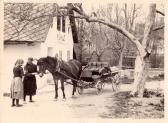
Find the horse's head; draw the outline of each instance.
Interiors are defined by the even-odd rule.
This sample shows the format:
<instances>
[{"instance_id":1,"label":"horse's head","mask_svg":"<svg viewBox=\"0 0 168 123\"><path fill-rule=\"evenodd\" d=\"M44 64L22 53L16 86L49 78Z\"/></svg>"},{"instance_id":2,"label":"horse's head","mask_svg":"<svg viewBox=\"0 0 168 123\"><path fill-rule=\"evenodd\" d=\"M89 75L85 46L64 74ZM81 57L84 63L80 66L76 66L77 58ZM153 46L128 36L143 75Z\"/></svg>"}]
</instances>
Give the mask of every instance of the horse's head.
<instances>
[{"instance_id":1,"label":"horse's head","mask_svg":"<svg viewBox=\"0 0 168 123\"><path fill-rule=\"evenodd\" d=\"M41 57L38 61L37 59L37 64L39 71L38 69L39 73L39 76L42 77L46 72L47 69L50 73L53 73L54 72L56 67L58 63L57 61L59 61L57 59L49 56L46 57L42 58Z\"/></svg>"}]
</instances>

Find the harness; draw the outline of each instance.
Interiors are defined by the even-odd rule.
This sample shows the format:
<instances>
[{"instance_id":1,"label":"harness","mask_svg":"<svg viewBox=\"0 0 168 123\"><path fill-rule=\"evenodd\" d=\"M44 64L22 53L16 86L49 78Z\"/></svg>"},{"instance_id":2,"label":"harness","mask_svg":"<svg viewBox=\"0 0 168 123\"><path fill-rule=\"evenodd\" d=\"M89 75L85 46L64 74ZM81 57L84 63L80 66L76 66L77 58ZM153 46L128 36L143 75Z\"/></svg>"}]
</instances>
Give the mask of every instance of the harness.
<instances>
[{"instance_id":1,"label":"harness","mask_svg":"<svg viewBox=\"0 0 168 123\"><path fill-rule=\"evenodd\" d=\"M56 73L56 72L74 81L79 82L79 80L75 79L70 76L69 76L66 74L60 71L65 71L60 69L62 68L60 67L62 62L64 62L62 60L58 60L57 63L57 65L56 65L54 73ZM70 84L72 83L66 82ZM73 74L73 76L74 76L74 75Z\"/></svg>"},{"instance_id":2,"label":"harness","mask_svg":"<svg viewBox=\"0 0 168 123\"><path fill-rule=\"evenodd\" d=\"M61 73L60 67L58 70L60 71L54 71L56 72L74 81L78 83L80 80L75 79L70 76L69 76L66 74L62 72ZM66 81L65 82L71 85L74 85L70 82ZM78 85L77 86L82 88L82 86ZM57 66L58 66L58 65L57 64Z\"/></svg>"}]
</instances>

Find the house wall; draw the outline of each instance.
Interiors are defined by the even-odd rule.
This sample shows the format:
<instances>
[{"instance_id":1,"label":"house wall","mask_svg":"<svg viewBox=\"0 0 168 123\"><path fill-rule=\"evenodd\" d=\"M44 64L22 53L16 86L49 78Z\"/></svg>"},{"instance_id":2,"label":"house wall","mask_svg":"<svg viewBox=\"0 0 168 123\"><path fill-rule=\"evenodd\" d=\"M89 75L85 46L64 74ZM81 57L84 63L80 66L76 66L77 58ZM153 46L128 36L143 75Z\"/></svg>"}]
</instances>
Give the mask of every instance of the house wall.
<instances>
[{"instance_id":1,"label":"house wall","mask_svg":"<svg viewBox=\"0 0 168 123\"><path fill-rule=\"evenodd\" d=\"M57 54L59 59L60 58L61 58L60 54L61 55L62 54L62 61L63 60L67 61L68 59L72 59L73 57L73 42L72 33L70 25L69 19L70 18L66 17L65 26L65 32L62 32L62 22L61 24L61 28L59 32L57 29L57 19L56 16L53 20L53 24L50 28L46 39L45 43L42 44L42 55L45 56L51 56L55 57ZM61 53L59 52L63 52Z\"/></svg>"},{"instance_id":2,"label":"house wall","mask_svg":"<svg viewBox=\"0 0 168 123\"><path fill-rule=\"evenodd\" d=\"M1 71L2 69L1 81L3 81L1 87L2 85L2 92L9 92L10 88L11 81L13 77L13 69L15 61L19 58L22 58L24 61L25 62L24 65L26 64L27 60L28 57L39 58L41 54L40 52L41 50L40 51L41 47L41 45L40 43L36 43L33 45L22 44L14 45L5 45L4 47L2 59L2 67ZM38 81L38 85L39 89L41 87L43 83L41 79L38 77L37 76Z\"/></svg>"}]
</instances>

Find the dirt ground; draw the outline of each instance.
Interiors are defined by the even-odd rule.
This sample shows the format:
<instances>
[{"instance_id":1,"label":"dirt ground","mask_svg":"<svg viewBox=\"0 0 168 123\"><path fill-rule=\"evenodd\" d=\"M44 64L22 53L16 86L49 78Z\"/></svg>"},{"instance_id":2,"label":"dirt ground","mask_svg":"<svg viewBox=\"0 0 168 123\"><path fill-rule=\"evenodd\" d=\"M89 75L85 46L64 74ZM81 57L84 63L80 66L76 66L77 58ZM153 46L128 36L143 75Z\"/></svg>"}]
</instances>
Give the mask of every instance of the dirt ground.
<instances>
[{"instance_id":1,"label":"dirt ground","mask_svg":"<svg viewBox=\"0 0 168 123\"><path fill-rule=\"evenodd\" d=\"M111 118L134 118L138 119L155 118L163 118L164 116L164 106L160 104L161 97L151 96L153 97L138 99L140 98L135 98L129 97L130 89L132 88L132 84L122 84L119 92L113 92L110 87L110 85L106 85L105 89L101 95L98 95L94 94L94 90L86 90L86 92L82 95L74 100L73 104L68 104L69 107L73 109L74 116L79 118L83 117L87 118L88 117L92 117ZM154 90L158 89L157 86L162 86L158 83L162 83L158 81L154 83L152 82L147 83L147 86L149 90Z\"/></svg>"},{"instance_id":2,"label":"dirt ground","mask_svg":"<svg viewBox=\"0 0 168 123\"><path fill-rule=\"evenodd\" d=\"M19 122L27 120L32 120L35 118L38 122L43 121L47 119L54 120L55 118L59 118L63 119L68 118L100 118L107 119L130 118L137 119L160 118L164 118L164 106L160 105L160 101L161 97L154 96L146 98L131 98L128 96L130 91L132 88L132 84L121 84L120 91L118 92L113 92L110 84L106 84L102 93L99 95L96 94L96 90L93 88L84 90L84 93L81 95L77 94L75 97L71 98L72 87L67 85L65 91L67 99L62 101L62 93L59 88L59 98L56 102L54 99L54 91L52 90L38 93L34 98L35 102L29 104L27 96L27 104L20 103L24 105L18 108L14 107L11 107L11 99L8 97L3 97L2 112L1 118L2 122L7 123L12 121L15 122ZM153 81L145 83L148 90L157 90L163 87L163 81Z\"/></svg>"}]
</instances>

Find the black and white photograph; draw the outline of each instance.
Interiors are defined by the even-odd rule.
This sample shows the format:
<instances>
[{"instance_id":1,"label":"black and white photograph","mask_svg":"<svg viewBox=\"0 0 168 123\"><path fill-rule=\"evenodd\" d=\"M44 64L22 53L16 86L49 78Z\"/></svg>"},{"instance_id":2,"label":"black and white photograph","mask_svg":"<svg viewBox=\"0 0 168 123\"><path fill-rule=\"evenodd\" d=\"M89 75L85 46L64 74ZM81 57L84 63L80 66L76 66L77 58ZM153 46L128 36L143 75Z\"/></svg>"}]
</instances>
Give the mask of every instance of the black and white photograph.
<instances>
[{"instance_id":1,"label":"black and white photograph","mask_svg":"<svg viewBox=\"0 0 168 123\"><path fill-rule=\"evenodd\" d=\"M69 118L80 119L100 119L104 120L123 119L165 119L165 113L165 65L165 19L166 7L164 1L156 3L137 3L129 2L105 1L98 2L94 0L89 2L51 2L17 2L3 1L1 5L2 21L1 20L2 34L2 50L0 71L0 92L1 90L0 122L5 123L15 123L53 121L57 122L61 119L68 121Z\"/></svg>"}]
</instances>

